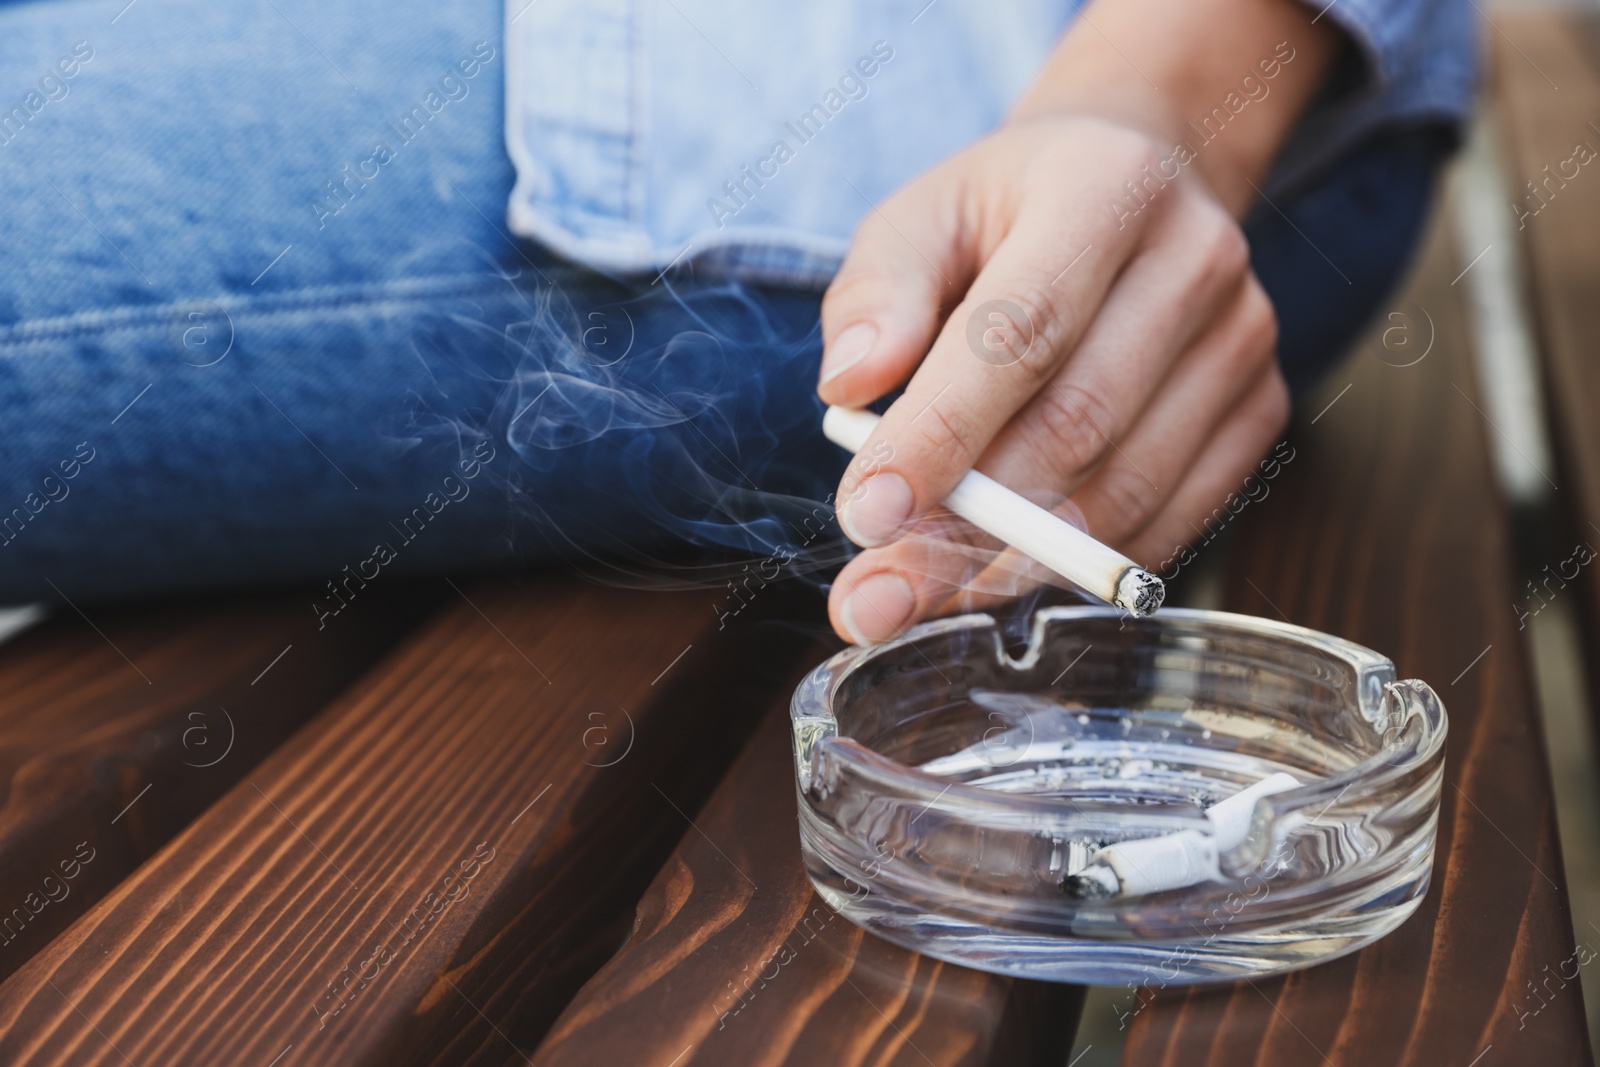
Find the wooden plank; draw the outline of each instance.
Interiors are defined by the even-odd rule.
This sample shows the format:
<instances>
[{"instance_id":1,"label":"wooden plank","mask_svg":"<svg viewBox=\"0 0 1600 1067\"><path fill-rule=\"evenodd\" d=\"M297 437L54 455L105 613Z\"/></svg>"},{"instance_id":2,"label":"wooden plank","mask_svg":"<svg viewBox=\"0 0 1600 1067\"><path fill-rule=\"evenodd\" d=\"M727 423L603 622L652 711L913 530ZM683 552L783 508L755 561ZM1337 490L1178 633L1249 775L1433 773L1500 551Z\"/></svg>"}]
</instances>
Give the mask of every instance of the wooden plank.
<instances>
[{"instance_id":1,"label":"wooden plank","mask_svg":"<svg viewBox=\"0 0 1600 1067\"><path fill-rule=\"evenodd\" d=\"M1128 1002L1135 1014L1124 1054L1125 1065L1329 1063L1340 1064L1591 1064L1581 991L1570 977L1587 958L1576 956L1551 793L1526 651L1514 623L1508 520L1491 482L1484 417L1477 408L1456 275L1440 212L1415 282L1393 305L1416 353L1431 321L1437 332L1427 356L1411 367L1375 342L1359 350L1301 416L1292 434L1296 455L1264 502L1240 517L1225 598L1230 609L1286 619L1353 639L1392 656L1402 677L1422 677L1438 690L1451 718L1433 886L1416 914L1393 934L1358 954L1286 977L1212 988L1139 990Z\"/></svg>"},{"instance_id":2,"label":"wooden plank","mask_svg":"<svg viewBox=\"0 0 1600 1067\"><path fill-rule=\"evenodd\" d=\"M946 1065L997 1064L1060 1067L1069 1048L1083 992L1079 989L1003 978L936 961L868 935L830 911L807 881L800 862L794 777L788 737L788 691L798 680L798 671L778 696L762 727L641 901L632 936L625 947L584 987L532 1058L541 1067L598 1063L698 1065ZM819 645L808 659L818 663L826 653Z\"/></svg>"},{"instance_id":3,"label":"wooden plank","mask_svg":"<svg viewBox=\"0 0 1600 1067\"><path fill-rule=\"evenodd\" d=\"M9 1064L341 1064L496 1063L533 1045L570 994L625 936L629 910L744 737L795 642L790 634L742 616L720 634L706 592L649 595L551 579L526 589L486 586L437 617L0 988L0 1061Z\"/></svg>"},{"instance_id":4,"label":"wooden plank","mask_svg":"<svg viewBox=\"0 0 1600 1067\"><path fill-rule=\"evenodd\" d=\"M407 584L367 595L334 625L319 633L308 592L176 602L156 607L89 607L87 617L65 605L42 626L0 646L0 866L0 978L11 973L256 765L389 648L440 599L436 591Z\"/></svg>"},{"instance_id":5,"label":"wooden plank","mask_svg":"<svg viewBox=\"0 0 1600 1067\"><path fill-rule=\"evenodd\" d=\"M1549 571L1536 575L1536 590L1518 590L1529 609L1540 607L1546 597L1563 594L1569 580L1577 589L1591 695L1600 701L1600 566L1584 565L1575 550L1600 551L1600 361L1594 354L1600 332L1600 159L1592 155L1600 152L1600 32L1591 16L1554 11L1506 20L1505 29L1523 54L1496 39L1491 68L1495 98L1500 105L1511 195L1529 212L1520 230L1559 463L1557 503L1565 528L1551 537ZM1538 186L1537 194L1528 192L1529 180Z\"/></svg>"}]
</instances>

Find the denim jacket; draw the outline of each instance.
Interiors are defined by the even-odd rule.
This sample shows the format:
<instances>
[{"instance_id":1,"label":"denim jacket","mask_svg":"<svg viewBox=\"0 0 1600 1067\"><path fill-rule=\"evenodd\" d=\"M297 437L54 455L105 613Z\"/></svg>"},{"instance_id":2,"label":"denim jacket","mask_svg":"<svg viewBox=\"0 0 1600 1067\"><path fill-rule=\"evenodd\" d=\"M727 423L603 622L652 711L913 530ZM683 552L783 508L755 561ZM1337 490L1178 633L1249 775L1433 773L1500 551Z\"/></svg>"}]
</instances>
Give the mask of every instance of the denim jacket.
<instances>
[{"instance_id":1,"label":"denim jacket","mask_svg":"<svg viewBox=\"0 0 1600 1067\"><path fill-rule=\"evenodd\" d=\"M808 0L507 0L507 147L518 174L507 214L511 230L609 274L655 273L679 269L781 284L820 286L835 272L858 220L894 189L994 128L1044 63L1079 6L1065 0ZM1469 109L1476 76L1476 29L1469 0L1318 0L1316 6L1353 40L1351 60L1301 122L1267 178L1269 197L1312 179L1367 133L1383 125L1459 124ZM1270 90L1270 71L1285 58L1281 51L1241 70L1240 89L1219 100L1195 135L1202 138Z\"/></svg>"}]
</instances>

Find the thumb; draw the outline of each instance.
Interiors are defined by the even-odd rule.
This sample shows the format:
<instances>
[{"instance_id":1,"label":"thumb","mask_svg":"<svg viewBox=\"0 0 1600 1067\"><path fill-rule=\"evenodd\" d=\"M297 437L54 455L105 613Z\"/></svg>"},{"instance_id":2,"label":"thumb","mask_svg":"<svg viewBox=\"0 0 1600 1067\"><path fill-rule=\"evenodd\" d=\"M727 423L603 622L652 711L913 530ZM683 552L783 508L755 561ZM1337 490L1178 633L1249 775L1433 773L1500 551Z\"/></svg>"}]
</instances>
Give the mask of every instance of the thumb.
<instances>
[{"instance_id":1,"label":"thumb","mask_svg":"<svg viewBox=\"0 0 1600 1067\"><path fill-rule=\"evenodd\" d=\"M945 183L924 179L873 208L858 226L844 262L824 296L820 310L824 350L817 394L828 404L862 407L906 381L930 348L941 321L941 304L954 304L970 282L973 272L968 258L961 253L953 222L960 212L933 203Z\"/></svg>"}]
</instances>

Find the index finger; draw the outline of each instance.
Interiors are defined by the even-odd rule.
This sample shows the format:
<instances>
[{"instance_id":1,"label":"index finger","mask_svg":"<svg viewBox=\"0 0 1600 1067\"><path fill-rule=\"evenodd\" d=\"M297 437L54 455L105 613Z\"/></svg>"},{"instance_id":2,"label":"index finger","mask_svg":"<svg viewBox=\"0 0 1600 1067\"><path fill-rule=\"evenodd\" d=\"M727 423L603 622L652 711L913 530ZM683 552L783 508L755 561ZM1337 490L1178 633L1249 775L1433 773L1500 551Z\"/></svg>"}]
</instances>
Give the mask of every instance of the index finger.
<instances>
[{"instance_id":1,"label":"index finger","mask_svg":"<svg viewBox=\"0 0 1600 1067\"><path fill-rule=\"evenodd\" d=\"M866 548L889 543L915 518L935 507L973 465L1008 421L1048 382L1084 334L1146 223L1142 217L1123 230L1108 230L1099 199L1079 188L1024 209L947 322L902 396L887 411L861 454L877 457L871 470L853 472L860 482L839 509L840 524L851 540Z\"/></svg>"}]
</instances>

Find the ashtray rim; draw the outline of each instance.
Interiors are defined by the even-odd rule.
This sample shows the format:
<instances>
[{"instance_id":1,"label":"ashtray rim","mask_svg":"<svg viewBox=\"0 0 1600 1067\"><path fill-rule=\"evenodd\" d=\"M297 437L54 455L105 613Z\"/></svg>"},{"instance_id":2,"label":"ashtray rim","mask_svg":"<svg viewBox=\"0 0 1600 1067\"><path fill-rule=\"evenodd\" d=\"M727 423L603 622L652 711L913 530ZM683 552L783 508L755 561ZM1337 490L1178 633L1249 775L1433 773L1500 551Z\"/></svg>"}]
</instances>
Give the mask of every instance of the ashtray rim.
<instances>
[{"instance_id":1,"label":"ashtray rim","mask_svg":"<svg viewBox=\"0 0 1600 1067\"><path fill-rule=\"evenodd\" d=\"M841 733L831 707L836 694L854 672L876 658L934 636L962 629L989 629L999 663L1006 668L1021 671L1031 668L1042 654L1047 628L1054 622L1129 617L1125 611L1114 607L1085 605L1042 608L1033 613L1027 648L1015 658L1006 650L999 622L988 613L972 613L926 622L910 628L894 640L870 646L853 646L833 655L807 674L795 691L790 707L797 778L802 795L810 786L810 760L802 755L826 737L842 737L855 743L836 749L835 756L864 776L895 785L898 790L923 793L934 803L951 803L974 815L981 811L1031 818L1061 812L1069 805L1054 798L1001 792L956 781L903 764ZM1360 784L1356 796L1377 791L1437 758L1445 743L1449 723L1441 702L1426 683L1415 679L1397 681L1393 660L1363 645L1295 624L1228 612L1170 607L1135 624L1158 625L1178 620L1296 641L1331 658L1342 660L1357 677L1356 710L1381 733L1403 724L1384 724L1383 700L1388 688L1399 684L1426 688L1440 714L1418 746L1386 745L1346 769L1257 801L1273 812L1349 795ZM1093 813L1094 805L1073 801L1074 812ZM810 735L809 743L799 744L802 733Z\"/></svg>"}]
</instances>

